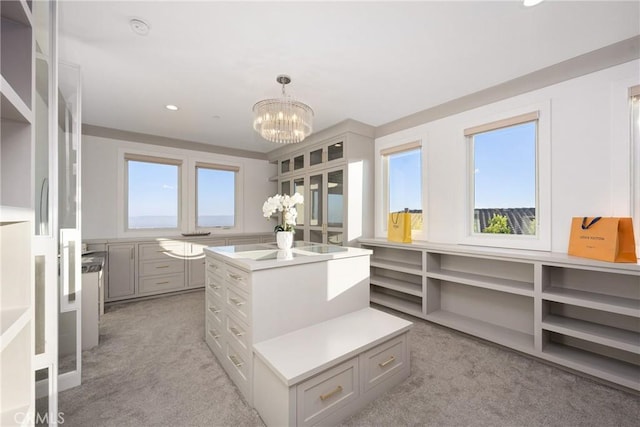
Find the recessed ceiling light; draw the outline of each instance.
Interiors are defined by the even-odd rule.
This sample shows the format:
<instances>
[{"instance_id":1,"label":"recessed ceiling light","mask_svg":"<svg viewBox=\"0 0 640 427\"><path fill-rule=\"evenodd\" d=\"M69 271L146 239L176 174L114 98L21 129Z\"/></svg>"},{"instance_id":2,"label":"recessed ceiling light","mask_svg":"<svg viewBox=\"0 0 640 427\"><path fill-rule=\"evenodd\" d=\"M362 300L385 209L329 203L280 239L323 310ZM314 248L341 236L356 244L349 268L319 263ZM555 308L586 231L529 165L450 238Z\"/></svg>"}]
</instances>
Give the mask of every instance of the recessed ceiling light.
<instances>
[{"instance_id":1,"label":"recessed ceiling light","mask_svg":"<svg viewBox=\"0 0 640 427\"><path fill-rule=\"evenodd\" d=\"M147 35L149 32L150 27L149 26L146 22L141 19L137 18L134 18L129 21L131 29L137 34L140 35Z\"/></svg>"},{"instance_id":2,"label":"recessed ceiling light","mask_svg":"<svg viewBox=\"0 0 640 427\"><path fill-rule=\"evenodd\" d=\"M179 110L179 106L178 108L177 106L172 104L169 104L165 106L165 108L172 111L176 111Z\"/></svg>"},{"instance_id":3,"label":"recessed ceiling light","mask_svg":"<svg viewBox=\"0 0 640 427\"><path fill-rule=\"evenodd\" d=\"M544 0L523 0L523 5L526 7L532 7L542 2Z\"/></svg>"}]
</instances>

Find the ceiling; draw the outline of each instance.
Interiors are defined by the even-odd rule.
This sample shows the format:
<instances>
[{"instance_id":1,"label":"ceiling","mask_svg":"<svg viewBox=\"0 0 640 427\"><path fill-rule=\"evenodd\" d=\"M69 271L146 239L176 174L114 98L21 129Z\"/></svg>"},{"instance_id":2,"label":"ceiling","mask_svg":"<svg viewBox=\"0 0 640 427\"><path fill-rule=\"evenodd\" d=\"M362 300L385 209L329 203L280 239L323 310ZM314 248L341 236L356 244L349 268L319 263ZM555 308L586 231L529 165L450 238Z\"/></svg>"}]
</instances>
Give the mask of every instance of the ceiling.
<instances>
[{"instance_id":1,"label":"ceiling","mask_svg":"<svg viewBox=\"0 0 640 427\"><path fill-rule=\"evenodd\" d=\"M83 123L98 126L264 153L279 147L262 139L252 130L252 106L261 99L280 96L281 88L275 80L278 74L289 74L293 79L286 92L315 109L315 132L350 118L378 126L640 34L640 1L548 1L527 9L520 1L324 2L104 1L60 1L59 55L62 60L80 65L83 76ZM151 28L146 36L135 35L128 23L133 17L145 20ZM175 113L164 108L167 103L181 107Z\"/></svg>"}]
</instances>

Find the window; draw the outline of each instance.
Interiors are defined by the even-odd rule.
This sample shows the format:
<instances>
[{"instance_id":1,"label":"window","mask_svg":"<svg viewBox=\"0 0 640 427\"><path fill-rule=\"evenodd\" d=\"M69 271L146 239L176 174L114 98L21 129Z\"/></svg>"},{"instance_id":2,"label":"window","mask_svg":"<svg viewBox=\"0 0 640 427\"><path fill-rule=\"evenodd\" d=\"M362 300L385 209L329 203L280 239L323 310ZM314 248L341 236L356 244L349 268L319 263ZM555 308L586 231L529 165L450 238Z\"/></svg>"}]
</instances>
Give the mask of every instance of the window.
<instances>
[{"instance_id":1,"label":"window","mask_svg":"<svg viewBox=\"0 0 640 427\"><path fill-rule=\"evenodd\" d=\"M538 111L467 129L464 133L469 142L470 164L470 203L471 233L483 235L494 234L537 236L538 212L537 145L538 135Z\"/></svg>"},{"instance_id":2,"label":"window","mask_svg":"<svg viewBox=\"0 0 640 427\"><path fill-rule=\"evenodd\" d=\"M196 163L196 186L197 190L196 203L197 207L196 226L199 228L222 227L234 227L236 222L235 213L236 183L236 175L238 168L221 165L215 165Z\"/></svg>"},{"instance_id":3,"label":"window","mask_svg":"<svg viewBox=\"0 0 640 427\"><path fill-rule=\"evenodd\" d=\"M129 155L125 155L126 167L127 211L127 229L175 229L179 227L180 221L180 175L181 161L148 156Z\"/></svg>"},{"instance_id":4,"label":"window","mask_svg":"<svg viewBox=\"0 0 640 427\"><path fill-rule=\"evenodd\" d=\"M420 142L414 142L381 150L381 155L383 159L385 202L385 218L392 212L404 211L406 208L411 214L413 231L421 231L423 227L422 202L422 183L421 150Z\"/></svg>"}]
</instances>

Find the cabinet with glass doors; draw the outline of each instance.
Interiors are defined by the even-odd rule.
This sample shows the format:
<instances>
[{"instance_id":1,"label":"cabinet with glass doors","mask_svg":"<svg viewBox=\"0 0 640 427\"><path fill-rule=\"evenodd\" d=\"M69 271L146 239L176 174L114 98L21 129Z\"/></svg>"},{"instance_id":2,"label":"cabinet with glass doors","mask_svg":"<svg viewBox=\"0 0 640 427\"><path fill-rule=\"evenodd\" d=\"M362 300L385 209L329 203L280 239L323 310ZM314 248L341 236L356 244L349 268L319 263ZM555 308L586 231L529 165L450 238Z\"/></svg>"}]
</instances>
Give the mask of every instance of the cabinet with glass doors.
<instances>
[{"instance_id":1,"label":"cabinet with glass doors","mask_svg":"<svg viewBox=\"0 0 640 427\"><path fill-rule=\"evenodd\" d=\"M278 191L282 194L293 194L297 192L304 196L304 205L297 205L298 214L295 239L327 244L346 245L353 243L361 236L373 235L373 223L369 214L373 208L373 161L374 149L372 136L352 131L337 132L332 134L328 130L319 135L313 135L305 143L294 147L288 146L270 153L270 160L278 164Z\"/></svg>"}]
</instances>

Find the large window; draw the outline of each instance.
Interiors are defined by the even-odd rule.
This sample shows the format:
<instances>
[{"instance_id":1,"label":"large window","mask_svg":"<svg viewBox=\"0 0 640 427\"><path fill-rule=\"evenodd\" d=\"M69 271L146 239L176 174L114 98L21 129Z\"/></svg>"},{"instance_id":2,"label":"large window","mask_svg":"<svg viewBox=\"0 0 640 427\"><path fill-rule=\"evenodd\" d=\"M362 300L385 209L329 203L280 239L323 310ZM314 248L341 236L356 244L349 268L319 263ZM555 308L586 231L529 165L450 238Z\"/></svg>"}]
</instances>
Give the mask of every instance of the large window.
<instances>
[{"instance_id":1,"label":"large window","mask_svg":"<svg viewBox=\"0 0 640 427\"><path fill-rule=\"evenodd\" d=\"M178 229L180 222L180 175L181 161L176 160L143 156L127 155L125 158L126 162L127 192L127 229Z\"/></svg>"},{"instance_id":2,"label":"large window","mask_svg":"<svg viewBox=\"0 0 640 427\"><path fill-rule=\"evenodd\" d=\"M411 214L412 222L412 230L419 231L423 229L422 201L422 172L421 147L420 142L415 142L389 148L381 151L383 158L385 186L385 218L389 213L408 210Z\"/></svg>"},{"instance_id":3,"label":"large window","mask_svg":"<svg viewBox=\"0 0 640 427\"><path fill-rule=\"evenodd\" d=\"M197 228L226 227L234 227L236 222L235 208L236 188L236 175L239 169L222 165L203 164L199 163L196 166L196 187L197 191L196 202L197 209L196 224Z\"/></svg>"},{"instance_id":4,"label":"large window","mask_svg":"<svg viewBox=\"0 0 640 427\"><path fill-rule=\"evenodd\" d=\"M471 234L482 235L495 234L537 236L538 212L537 145L538 135L538 113L534 112L464 130L470 145L470 202Z\"/></svg>"}]
</instances>

